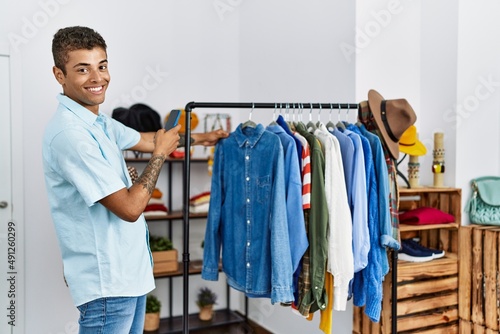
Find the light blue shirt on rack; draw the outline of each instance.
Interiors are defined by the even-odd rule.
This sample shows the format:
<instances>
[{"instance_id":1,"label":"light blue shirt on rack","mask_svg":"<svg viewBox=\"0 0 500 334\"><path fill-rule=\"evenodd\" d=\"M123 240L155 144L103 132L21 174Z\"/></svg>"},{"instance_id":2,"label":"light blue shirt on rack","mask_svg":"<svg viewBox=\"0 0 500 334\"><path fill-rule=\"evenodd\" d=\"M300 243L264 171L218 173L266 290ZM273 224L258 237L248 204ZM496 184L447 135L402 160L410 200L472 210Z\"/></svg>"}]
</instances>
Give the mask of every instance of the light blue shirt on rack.
<instances>
[{"instance_id":1,"label":"light blue shirt on rack","mask_svg":"<svg viewBox=\"0 0 500 334\"><path fill-rule=\"evenodd\" d=\"M368 255L370 248L370 239L368 227L368 204L365 165L365 159L360 136L352 131L345 129L341 131L351 139L354 146L354 152L352 164L353 168L351 172L352 176L351 194L352 198L351 206L353 221L353 241L354 263L354 272L358 272L367 266L368 262Z\"/></svg>"},{"instance_id":2,"label":"light blue shirt on rack","mask_svg":"<svg viewBox=\"0 0 500 334\"><path fill-rule=\"evenodd\" d=\"M96 115L66 96L58 95L59 105L56 113L47 125L43 140L43 161L46 185L53 220L62 255L65 278L76 306L103 297L141 296L151 291L155 286L148 240L148 229L143 215L134 223L124 221L100 204L99 200L119 190L132 185L123 156L122 151L135 145L140 139L140 133L103 114Z\"/></svg>"},{"instance_id":3,"label":"light blue shirt on rack","mask_svg":"<svg viewBox=\"0 0 500 334\"><path fill-rule=\"evenodd\" d=\"M286 206L290 246L293 271L294 273L298 268L301 260L309 245L305 228L304 213L302 205L302 188L301 173L297 162L298 158L297 149L295 141L280 125L268 125L266 130L276 134L280 138L284 152L284 165Z\"/></svg>"},{"instance_id":4,"label":"light blue shirt on rack","mask_svg":"<svg viewBox=\"0 0 500 334\"><path fill-rule=\"evenodd\" d=\"M354 272L358 272L367 266L368 258L368 253L370 248L367 221L367 211L366 178L364 168L364 158L362 154L361 142L358 137L355 144L354 133L346 129L344 133L335 127L331 133L337 138L341 149L348 200L351 211L353 226L352 232L354 261Z\"/></svg>"}]
</instances>

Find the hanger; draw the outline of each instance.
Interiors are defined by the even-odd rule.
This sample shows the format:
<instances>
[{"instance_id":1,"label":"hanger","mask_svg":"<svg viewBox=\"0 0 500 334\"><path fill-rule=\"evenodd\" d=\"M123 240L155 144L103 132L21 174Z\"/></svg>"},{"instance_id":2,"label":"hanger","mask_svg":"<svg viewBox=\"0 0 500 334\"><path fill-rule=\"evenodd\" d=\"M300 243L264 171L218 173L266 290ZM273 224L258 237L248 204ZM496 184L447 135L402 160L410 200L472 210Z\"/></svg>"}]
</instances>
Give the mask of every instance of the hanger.
<instances>
[{"instance_id":1,"label":"hanger","mask_svg":"<svg viewBox=\"0 0 500 334\"><path fill-rule=\"evenodd\" d=\"M304 113L304 105L305 104L301 103L299 105L299 111L300 111L298 116L297 119L297 123L300 123L305 126L304 121L304 117L303 119Z\"/></svg>"},{"instance_id":2,"label":"hanger","mask_svg":"<svg viewBox=\"0 0 500 334\"><path fill-rule=\"evenodd\" d=\"M346 126L350 125L348 118L349 117L350 107L350 103L348 103L348 109L346 115L346 121L345 119L344 123Z\"/></svg>"},{"instance_id":3,"label":"hanger","mask_svg":"<svg viewBox=\"0 0 500 334\"><path fill-rule=\"evenodd\" d=\"M319 128L321 125L322 124L323 124L320 119L321 114L322 110L322 106L320 102L319 106L319 110L317 118L316 126Z\"/></svg>"},{"instance_id":4,"label":"hanger","mask_svg":"<svg viewBox=\"0 0 500 334\"><path fill-rule=\"evenodd\" d=\"M330 102L330 107L329 120L327 124L326 125L327 130L332 132L335 127L334 122L333 124L332 117L333 106Z\"/></svg>"},{"instance_id":5,"label":"hanger","mask_svg":"<svg viewBox=\"0 0 500 334\"><path fill-rule=\"evenodd\" d=\"M308 132L312 133L315 129L316 131L316 126L313 122L312 119L312 115L313 105L314 104L310 103L310 110L309 117L309 121L306 126Z\"/></svg>"},{"instance_id":6,"label":"hanger","mask_svg":"<svg viewBox=\"0 0 500 334\"><path fill-rule=\"evenodd\" d=\"M293 124L291 120L289 119L291 118L290 115L290 104L288 103L286 103L285 116L286 114L286 122L289 127L289 129L292 124Z\"/></svg>"},{"instance_id":7,"label":"hanger","mask_svg":"<svg viewBox=\"0 0 500 334\"><path fill-rule=\"evenodd\" d=\"M338 121L336 125L337 128L341 130L346 130L346 128L344 124L340 119L341 104L339 102L338 108L339 106L338 111Z\"/></svg>"},{"instance_id":8,"label":"hanger","mask_svg":"<svg viewBox=\"0 0 500 334\"><path fill-rule=\"evenodd\" d=\"M255 128L257 126L256 123L251 120L252 115L254 108L254 103L252 103L252 108L249 114L249 119L245 122L242 125L242 129L248 127Z\"/></svg>"},{"instance_id":9,"label":"hanger","mask_svg":"<svg viewBox=\"0 0 500 334\"><path fill-rule=\"evenodd\" d=\"M292 132L295 132L296 130L296 125L297 123L295 117L295 109L296 111L295 103L293 103L293 108L292 121L288 122L289 128ZM297 102L297 108L299 108L299 104Z\"/></svg>"},{"instance_id":10,"label":"hanger","mask_svg":"<svg viewBox=\"0 0 500 334\"><path fill-rule=\"evenodd\" d=\"M296 125L302 122L302 113L303 109L302 107L302 103L298 103L297 106L297 119L294 125Z\"/></svg>"},{"instance_id":11,"label":"hanger","mask_svg":"<svg viewBox=\"0 0 500 334\"><path fill-rule=\"evenodd\" d=\"M269 126L273 126L278 125L276 121L277 117L276 119L277 103L275 103L275 107L273 113L272 120L269 124Z\"/></svg>"},{"instance_id":12,"label":"hanger","mask_svg":"<svg viewBox=\"0 0 500 334\"><path fill-rule=\"evenodd\" d=\"M302 116L304 112L304 105L303 103L299 103L299 110L297 112L297 123L301 123L304 124L304 122L302 120Z\"/></svg>"}]
</instances>

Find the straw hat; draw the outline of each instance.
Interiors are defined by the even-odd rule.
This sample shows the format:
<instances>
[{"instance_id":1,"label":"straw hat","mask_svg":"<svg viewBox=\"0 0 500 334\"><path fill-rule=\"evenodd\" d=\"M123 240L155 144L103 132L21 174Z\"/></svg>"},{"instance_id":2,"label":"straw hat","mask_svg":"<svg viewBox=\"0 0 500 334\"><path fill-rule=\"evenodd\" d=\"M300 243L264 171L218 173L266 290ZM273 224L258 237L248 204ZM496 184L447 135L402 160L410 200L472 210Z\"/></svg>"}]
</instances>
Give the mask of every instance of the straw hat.
<instances>
[{"instance_id":1,"label":"straw hat","mask_svg":"<svg viewBox=\"0 0 500 334\"><path fill-rule=\"evenodd\" d=\"M374 118L383 140L389 152L394 159L398 159L399 155L399 141L404 132L416 122L416 114L406 99L385 100L376 90L370 90L368 94L368 102Z\"/></svg>"},{"instance_id":2,"label":"straw hat","mask_svg":"<svg viewBox=\"0 0 500 334\"><path fill-rule=\"evenodd\" d=\"M408 154L412 156L421 156L426 154L427 150L423 143L418 139L417 135L417 131L416 126L412 125L404 132L399 141L399 151Z\"/></svg>"}]
</instances>

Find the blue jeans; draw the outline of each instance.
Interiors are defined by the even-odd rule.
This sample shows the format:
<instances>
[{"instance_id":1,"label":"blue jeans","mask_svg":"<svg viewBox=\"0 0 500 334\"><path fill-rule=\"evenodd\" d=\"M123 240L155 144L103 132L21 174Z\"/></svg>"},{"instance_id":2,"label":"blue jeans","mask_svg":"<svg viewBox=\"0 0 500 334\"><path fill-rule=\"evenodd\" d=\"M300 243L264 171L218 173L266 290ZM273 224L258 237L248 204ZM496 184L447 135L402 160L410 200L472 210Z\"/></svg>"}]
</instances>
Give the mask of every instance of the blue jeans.
<instances>
[{"instance_id":1,"label":"blue jeans","mask_svg":"<svg viewBox=\"0 0 500 334\"><path fill-rule=\"evenodd\" d=\"M145 307L146 295L138 297L116 297L100 298L84 304L77 307L80 312L79 325L79 334L142 334L143 330L145 315Z\"/></svg>"}]
</instances>

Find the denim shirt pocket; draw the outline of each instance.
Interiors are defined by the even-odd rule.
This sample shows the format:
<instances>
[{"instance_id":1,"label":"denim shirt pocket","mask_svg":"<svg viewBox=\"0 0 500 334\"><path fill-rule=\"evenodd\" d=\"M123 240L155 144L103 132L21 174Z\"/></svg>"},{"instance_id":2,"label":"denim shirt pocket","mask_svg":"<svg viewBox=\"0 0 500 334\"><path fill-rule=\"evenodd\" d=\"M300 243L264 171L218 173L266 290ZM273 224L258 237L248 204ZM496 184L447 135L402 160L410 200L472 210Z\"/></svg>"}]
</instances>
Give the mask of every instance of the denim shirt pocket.
<instances>
[{"instance_id":1,"label":"denim shirt pocket","mask_svg":"<svg viewBox=\"0 0 500 334\"><path fill-rule=\"evenodd\" d=\"M257 182L257 201L262 204L268 203L270 195L271 185L271 179L270 175L266 175L268 176L264 176L258 177Z\"/></svg>"}]
</instances>

